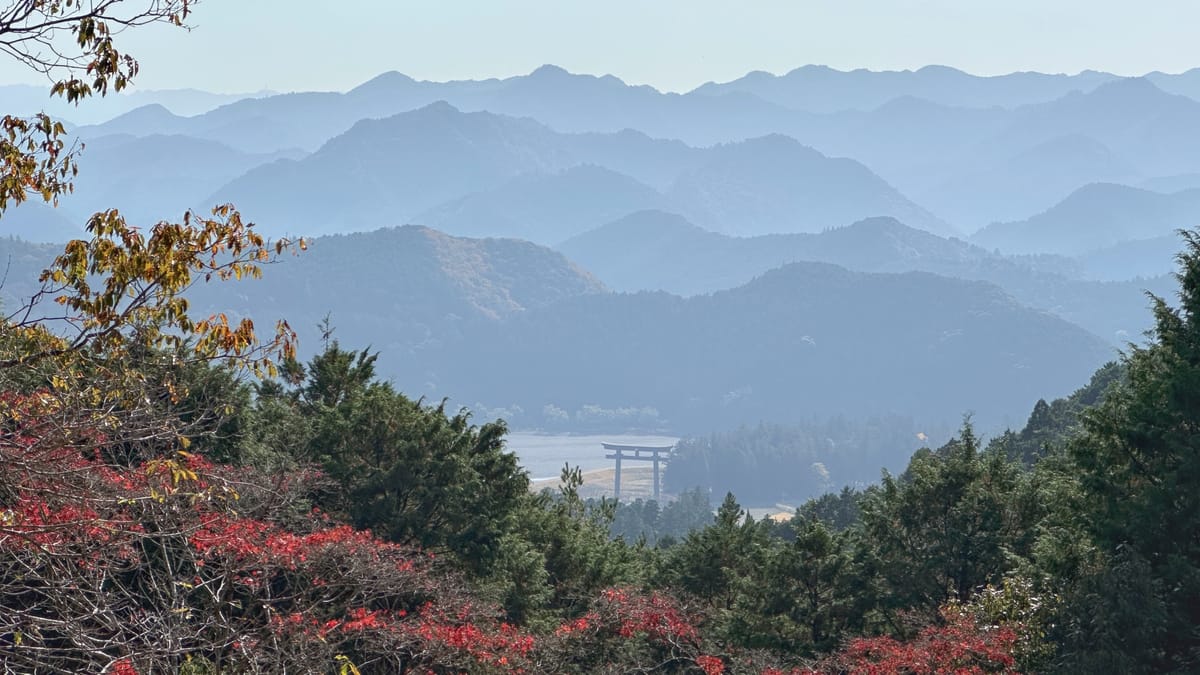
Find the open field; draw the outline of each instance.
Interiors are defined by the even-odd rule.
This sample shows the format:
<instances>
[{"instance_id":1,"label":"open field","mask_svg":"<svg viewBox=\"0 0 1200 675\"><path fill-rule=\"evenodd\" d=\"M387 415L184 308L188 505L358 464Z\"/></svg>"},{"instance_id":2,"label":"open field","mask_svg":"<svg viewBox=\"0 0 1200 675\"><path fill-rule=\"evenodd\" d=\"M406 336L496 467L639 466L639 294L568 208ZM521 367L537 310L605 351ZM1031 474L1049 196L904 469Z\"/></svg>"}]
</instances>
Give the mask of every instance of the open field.
<instances>
[{"instance_id":1,"label":"open field","mask_svg":"<svg viewBox=\"0 0 1200 675\"><path fill-rule=\"evenodd\" d=\"M652 482L653 469L648 466L638 466L634 467L622 467L622 478L621 495L623 502L640 498L648 499L653 497ZM580 490L580 495L585 499L590 498L613 497L613 483L615 468L597 469L583 472L584 483ZM532 481L532 488L536 491L546 488L556 488L559 484L559 478L545 478ZM663 500L674 498L664 492L661 496Z\"/></svg>"}]
</instances>

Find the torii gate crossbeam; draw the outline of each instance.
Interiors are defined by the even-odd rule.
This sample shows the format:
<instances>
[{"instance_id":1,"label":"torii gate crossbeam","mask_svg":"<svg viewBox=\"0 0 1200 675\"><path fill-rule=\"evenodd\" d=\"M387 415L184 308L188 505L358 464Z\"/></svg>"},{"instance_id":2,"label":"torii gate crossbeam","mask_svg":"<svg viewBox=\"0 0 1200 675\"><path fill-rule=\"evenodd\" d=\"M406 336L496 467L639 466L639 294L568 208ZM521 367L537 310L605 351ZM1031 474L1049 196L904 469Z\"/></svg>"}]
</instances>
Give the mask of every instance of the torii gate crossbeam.
<instances>
[{"instance_id":1,"label":"torii gate crossbeam","mask_svg":"<svg viewBox=\"0 0 1200 675\"><path fill-rule=\"evenodd\" d=\"M602 443L603 447L612 452L605 457L615 461L614 485L614 499L619 500L620 496L622 459L628 460L651 461L653 465L653 496L656 502L660 500L660 464L667 461L674 446L645 446Z\"/></svg>"}]
</instances>

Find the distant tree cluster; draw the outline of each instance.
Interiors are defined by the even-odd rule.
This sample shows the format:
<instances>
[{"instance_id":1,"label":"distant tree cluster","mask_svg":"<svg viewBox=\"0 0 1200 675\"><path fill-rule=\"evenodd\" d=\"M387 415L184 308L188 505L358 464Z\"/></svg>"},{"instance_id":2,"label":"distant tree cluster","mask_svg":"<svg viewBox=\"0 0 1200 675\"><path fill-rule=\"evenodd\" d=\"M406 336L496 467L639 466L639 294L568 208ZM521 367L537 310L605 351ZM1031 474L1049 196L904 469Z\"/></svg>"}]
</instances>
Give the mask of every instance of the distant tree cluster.
<instances>
[{"instance_id":1,"label":"distant tree cluster","mask_svg":"<svg viewBox=\"0 0 1200 675\"><path fill-rule=\"evenodd\" d=\"M612 535L630 544L644 543L649 546L669 547L691 533L706 527L713 522L713 510L707 490L697 489L687 491L675 498L661 503L652 499L648 500L640 498L630 502L619 503L614 507L610 529Z\"/></svg>"},{"instance_id":2,"label":"distant tree cluster","mask_svg":"<svg viewBox=\"0 0 1200 675\"><path fill-rule=\"evenodd\" d=\"M699 487L719 495L730 491L749 504L798 503L843 485L866 484L878 479L880 469L893 465L924 444L929 436L908 418L888 417L856 421L838 417L796 426L769 425L765 424L683 440L676 446L664 477L664 483L668 490L678 492Z\"/></svg>"}]
</instances>

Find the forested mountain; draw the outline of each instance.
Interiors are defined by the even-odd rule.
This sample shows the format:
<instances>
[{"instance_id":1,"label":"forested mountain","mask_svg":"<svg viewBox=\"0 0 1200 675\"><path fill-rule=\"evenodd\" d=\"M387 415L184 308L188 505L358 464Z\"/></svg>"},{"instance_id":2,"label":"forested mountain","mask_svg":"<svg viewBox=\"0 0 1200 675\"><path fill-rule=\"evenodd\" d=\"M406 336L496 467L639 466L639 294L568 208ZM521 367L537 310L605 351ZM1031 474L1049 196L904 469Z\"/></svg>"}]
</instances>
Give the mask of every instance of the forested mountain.
<instances>
[{"instance_id":1,"label":"forested mountain","mask_svg":"<svg viewBox=\"0 0 1200 675\"><path fill-rule=\"evenodd\" d=\"M991 161L981 161L980 157L956 158L948 164L962 168L937 184L914 193L917 198L951 222L959 224L968 231L998 221L1018 220L1047 209L1082 186L1094 183L1135 183L1141 174L1134 164L1094 139L1077 132L1045 141Z\"/></svg>"},{"instance_id":2,"label":"forested mountain","mask_svg":"<svg viewBox=\"0 0 1200 675\"><path fill-rule=\"evenodd\" d=\"M587 406L613 411L609 428L707 430L766 420L782 422L854 409L869 414L899 414L940 424L976 409L985 423L997 424L1020 414L1033 398L1064 389L1111 356L1113 349L1083 330L1050 315L1025 308L993 285L924 274L868 274L820 263L795 263L770 272L733 290L685 299L661 293L611 294L594 278L553 251L515 240L454 238L425 228L407 227L314 239L304 256L282 258L248 294L230 295L202 285L189 294L198 312L213 308L262 323L285 316L301 333L306 354L321 344L316 325L329 315L340 339L380 350L380 371L412 393L513 411L512 424L536 427L552 407L573 414ZM25 278L47 263L54 249L10 243ZM931 237L886 221L858 226ZM847 254L860 246L840 244Z\"/></svg>"},{"instance_id":3,"label":"forested mountain","mask_svg":"<svg viewBox=\"0 0 1200 675\"><path fill-rule=\"evenodd\" d=\"M306 354L320 347L319 323L328 315L339 339L349 344L371 345L382 353L385 364L423 362L429 350L466 341L473 348L484 348L500 320L577 296L600 293L606 289L594 278L553 251L516 239L461 239L425 228L408 226L355 234L322 237L311 241L304 255L282 259L245 295L230 296L213 287L198 287L190 296L198 308L218 308L261 321L280 316L287 317L301 334ZM409 379L411 371L387 370L386 375L415 388L424 386L426 379ZM439 367L432 365L419 375L437 380Z\"/></svg>"},{"instance_id":4,"label":"forested mountain","mask_svg":"<svg viewBox=\"0 0 1200 675\"><path fill-rule=\"evenodd\" d=\"M806 65L779 76L763 72L753 72L727 83L710 83L697 88L698 93L712 94L743 92L795 109L817 112L833 112L850 109L870 110L896 98L910 96L948 105L972 107L1011 107L1048 101L1077 90L1087 91L1116 78L1111 74L1089 71L1072 76L1025 72L989 77L976 76L945 66L927 66L914 71L874 71L863 69L844 71L818 65Z\"/></svg>"},{"instance_id":5,"label":"forested mountain","mask_svg":"<svg viewBox=\"0 0 1200 675\"><path fill-rule=\"evenodd\" d=\"M50 243L60 243L84 236L84 221L74 219L63 209L58 209L35 201L24 203L18 207L13 208L5 215L3 237L15 237L29 242Z\"/></svg>"},{"instance_id":6,"label":"forested mountain","mask_svg":"<svg viewBox=\"0 0 1200 675\"><path fill-rule=\"evenodd\" d=\"M1173 282L1166 276L1170 254L1145 269L1155 271L1155 278L1131 280L1136 274L1119 275L1120 270L1128 270L1117 248L1106 258L1075 260L1053 256L1006 257L954 238L947 239L909 227L891 218L875 218L813 234L772 235L740 238L709 232L693 225L681 216L655 211L636 213L565 242L558 248L614 289L626 291L661 290L684 295L707 293L742 284L774 267L793 261L827 262L861 272L923 271L950 277L993 282L1029 307L1050 311L1120 346L1136 338L1149 326L1145 290L1164 294ZM1177 236L1159 243L1148 255L1180 244ZM1098 283L1089 279L1124 280L1120 283ZM1101 275L1097 267L1102 264L1109 273Z\"/></svg>"},{"instance_id":7,"label":"forested mountain","mask_svg":"<svg viewBox=\"0 0 1200 675\"><path fill-rule=\"evenodd\" d=\"M608 138L591 134L561 134L531 120L484 113L462 113L447 104L440 103L382 120L364 121L300 161L281 161L262 166L218 190L209 202L233 201L256 218L268 233L318 234L368 229L374 224L405 223L427 211L436 222L463 208L475 219L474 233L507 237L551 226L550 219L559 218L558 235L542 235L559 242L580 231L602 214L589 215L581 200L578 216L552 211L538 213L535 204L512 210L531 180L513 180L524 174L552 174L587 163L617 171L637 165L643 156L658 155L648 166L651 173L673 165L675 177L662 201L681 204L697 217L743 232L809 231L873 215L905 217L916 225L947 232L949 227L900 195L866 167L851 160L829 158L786 137L773 136L705 149L662 143L637 134L618 134ZM610 174L577 171L565 178L598 183L596 189L636 189L627 181L617 188ZM362 198L306 201L305 195L353 193ZM655 196L643 190L630 206L641 209ZM487 217L494 218L493 225L515 224L516 231L488 229ZM435 208L480 191L487 194ZM571 217L584 219L572 226Z\"/></svg>"},{"instance_id":8,"label":"forested mountain","mask_svg":"<svg viewBox=\"0 0 1200 675\"><path fill-rule=\"evenodd\" d=\"M139 108L151 106L162 106L181 116L199 115L223 105L252 97L268 96L274 92L243 93L217 93L195 89L141 90L120 92L114 95L96 99L85 106L73 105L58 97L48 96L45 86L0 84L0 100L4 100L12 113L25 116L44 111L54 116L80 125L100 123Z\"/></svg>"},{"instance_id":9,"label":"forested mountain","mask_svg":"<svg viewBox=\"0 0 1200 675\"><path fill-rule=\"evenodd\" d=\"M414 221L455 235L516 237L545 245L553 245L633 212L666 207L670 200L656 190L630 177L596 165L581 164L553 173L529 173L518 176L494 188L453 200L415 216Z\"/></svg>"},{"instance_id":10,"label":"forested mountain","mask_svg":"<svg viewBox=\"0 0 1200 675\"><path fill-rule=\"evenodd\" d=\"M61 208L82 224L95 212L104 210L115 203L129 204L123 211L132 221L147 225L166 219L178 219L187 208L207 209L215 204L204 202L216 189L254 167L280 159L295 159L301 155L296 152L279 152L267 154L248 154L219 143L180 135L164 136L138 136L123 134L85 139L85 146L78 159L87 179L77 181L75 192L61 199Z\"/></svg>"},{"instance_id":11,"label":"forested mountain","mask_svg":"<svg viewBox=\"0 0 1200 675\"><path fill-rule=\"evenodd\" d=\"M1178 253L1181 238L1177 232L1146 239L1127 240L1112 246L1092 251L1077 258L1083 274L1099 280L1124 280L1138 277L1147 278L1161 277L1170 273L1175 267L1175 257Z\"/></svg>"},{"instance_id":12,"label":"forested mountain","mask_svg":"<svg viewBox=\"0 0 1200 675\"><path fill-rule=\"evenodd\" d=\"M940 233L952 233L953 228L905 198L861 163L847 159L832 159L786 136L774 135L713 148L702 165L682 175L667 193L699 225L739 235L816 231L876 215L892 215L919 228Z\"/></svg>"},{"instance_id":13,"label":"forested mountain","mask_svg":"<svg viewBox=\"0 0 1200 675\"><path fill-rule=\"evenodd\" d=\"M393 119L445 100L457 110L530 118L557 132L590 132L566 136L573 159L565 164L533 162L539 171L552 174L580 163L592 163L631 177L665 193L683 172L709 164L711 157L678 145L654 144L627 128L658 138L681 139L695 146L738 143L780 133L826 156L857 161L890 186L867 190L894 200L894 208L880 210L867 198L868 210L855 216L895 215L911 225L944 232L969 231L996 221L1017 221L1047 209L1073 191L1093 182L1138 183L1189 175L1200 170L1190 143L1199 102L1161 89L1190 81L1185 75L1124 79L1093 72L1071 77L1023 73L984 79L937 67L902 73L841 72L808 68L775 79L756 73L743 82L815 97L817 112L770 103L735 83L707 86L683 96L625 84L615 78L576 75L548 65L530 74L501 80L426 83L388 72L346 93L299 93L241 100L194 117L179 116L156 104L103 124L77 129L85 139L117 134L185 136L216 142L265 163L270 153L316 151L334 139L365 135L353 127L363 120ZM494 188L515 176L501 172L494 182L463 181L460 192L436 185L431 198L412 205L384 194L372 198L389 217L366 222L359 213L281 213L289 221L319 233L403 223L449 201ZM351 188L349 180L308 175L304 167L285 164L262 168L231 184L225 196L239 196L255 207L252 195L262 192L264 201L281 201L279 184L295 183L303 193L322 188L338 194ZM811 202L798 199L786 210L799 222L820 222L822 227L847 224L826 222L832 217L845 217L841 200L830 198ZM358 175L370 190L380 177L344 155L336 162L343 175ZM699 186L700 193L682 188L685 201L733 191L728 182L723 186ZM842 97L853 104L828 111L820 100ZM416 177L402 172L384 179L411 184ZM544 150L535 146L513 150L532 158ZM492 212L491 220L513 222L514 215ZM792 165L805 180L811 177L794 157ZM780 217L758 213L762 221L778 225ZM464 161L472 154L454 155L453 147L441 149ZM863 197L840 189L832 196ZM737 199L726 210L737 216ZM826 167L822 175L846 170ZM265 213L276 219L278 206ZM699 214L687 214L707 226Z\"/></svg>"},{"instance_id":14,"label":"forested mountain","mask_svg":"<svg viewBox=\"0 0 1200 675\"><path fill-rule=\"evenodd\" d=\"M495 402L536 414L549 404L571 412L590 403L607 409L653 407L672 429L717 428L761 420L785 421L852 408L867 413L897 413L928 420L940 410L978 411L994 424L1025 407L1034 390L1055 389L1054 381L1074 381L1111 356L1113 350L1087 332L1050 315L1025 309L994 286L921 274L869 275L814 262L781 267L737 289L688 299L662 294L581 296L510 318L481 343L446 344L443 357L432 355L416 368L436 366L443 375L437 392L466 401ZM978 381L990 382L986 389L973 386Z\"/></svg>"},{"instance_id":15,"label":"forested mountain","mask_svg":"<svg viewBox=\"0 0 1200 675\"><path fill-rule=\"evenodd\" d=\"M1023 411L1031 398L1063 390L1110 356L1112 350L1088 333L1049 315L1025 309L994 286L921 274L864 274L815 263L788 265L734 290L688 299L662 294L614 294L558 253L517 240L455 238L424 228L408 227L317 239L298 257L283 256L263 277L230 293L222 286L199 286L188 292L196 312L220 309L232 318L250 316L261 326L285 316L301 333L303 353L310 354L322 345L318 325L328 315L339 339L380 351L380 372L410 393L513 410L513 425L535 427L551 405L572 414L588 405L610 416L610 430L632 426L702 431L765 420L781 422L849 410L907 414L915 419L945 422L973 409L991 424ZM36 288L32 282L57 250L6 240L0 254L12 262L3 305L11 311Z\"/></svg>"},{"instance_id":16,"label":"forested mountain","mask_svg":"<svg viewBox=\"0 0 1200 675\"><path fill-rule=\"evenodd\" d=\"M1010 147L1029 147L1072 133L1083 134L1096 140L1134 165L1146 176L1169 175L1196 171L1200 166L1200 116L1200 102L1183 96L1166 93L1145 78L1124 78L1105 84L1086 94L1075 93L1054 101L1017 110L1009 127L977 150L982 153L1005 153Z\"/></svg>"},{"instance_id":17,"label":"forested mountain","mask_svg":"<svg viewBox=\"0 0 1200 675\"><path fill-rule=\"evenodd\" d=\"M1049 253L1067 255L1081 255L1129 241L1165 236L1200 223L1200 188L1169 194L1163 194L1121 185L1103 183L1084 186L1051 208L1024 221L993 224L974 234L970 241L986 248L995 248L1007 253Z\"/></svg>"},{"instance_id":18,"label":"forested mountain","mask_svg":"<svg viewBox=\"0 0 1200 675\"><path fill-rule=\"evenodd\" d=\"M254 215L267 232L311 235L372 229L381 225L404 225L412 216L443 202L497 186L521 173L558 171L578 161L553 131L531 120L510 118L486 113L461 113L445 103L440 103L382 120L364 120L300 161L279 161L256 169L218 190L211 201L232 201ZM323 199L306 200L304 196L323 195Z\"/></svg>"}]
</instances>

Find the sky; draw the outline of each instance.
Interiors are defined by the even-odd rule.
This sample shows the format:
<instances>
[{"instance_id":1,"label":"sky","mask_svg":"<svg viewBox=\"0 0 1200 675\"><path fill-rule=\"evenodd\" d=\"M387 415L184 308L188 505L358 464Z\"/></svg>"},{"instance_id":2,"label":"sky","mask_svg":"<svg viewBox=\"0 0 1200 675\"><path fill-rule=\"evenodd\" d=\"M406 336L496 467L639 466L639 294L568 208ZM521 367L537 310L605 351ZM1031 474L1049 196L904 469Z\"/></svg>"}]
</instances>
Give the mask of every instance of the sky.
<instances>
[{"instance_id":1,"label":"sky","mask_svg":"<svg viewBox=\"0 0 1200 675\"><path fill-rule=\"evenodd\" d=\"M365 0L334 2L311 0L202 0L195 8L191 33L167 27L139 28L120 37L120 44L143 64L137 84L140 89L196 88L220 92L345 90L391 69L424 80L472 79L523 74L550 62L574 72L616 75L627 82L684 92L707 81L728 81L755 69L781 73L809 63L844 69L896 70L938 63L985 75L1024 70L1073 73L1087 68L1131 75L1152 71L1179 72L1200 65L1200 3L1195 0L789 0ZM0 61L0 83L40 83L36 75Z\"/></svg>"}]
</instances>

